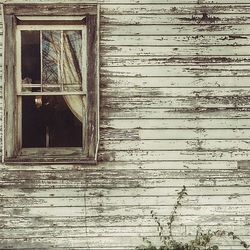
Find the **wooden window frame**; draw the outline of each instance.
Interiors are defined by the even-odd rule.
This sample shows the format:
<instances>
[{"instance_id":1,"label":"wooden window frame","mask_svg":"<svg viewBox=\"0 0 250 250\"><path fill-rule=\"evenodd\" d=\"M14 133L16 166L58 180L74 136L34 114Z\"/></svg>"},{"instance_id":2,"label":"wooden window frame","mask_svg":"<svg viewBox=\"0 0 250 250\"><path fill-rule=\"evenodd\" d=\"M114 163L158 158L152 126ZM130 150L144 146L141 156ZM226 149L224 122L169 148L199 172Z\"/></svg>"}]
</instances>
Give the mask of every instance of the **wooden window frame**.
<instances>
[{"instance_id":1,"label":"wooden window frame","mask_svg":"<svg viewBox=\"0 0 250 250\"><path fill-rule=\"evenodd\" d=\"M97 5L71 4L6 4L4 7L4 33L5 37L4 44L4 145L4 155L3 160L7 163L80 163L97 164L97 154L99 142L99 50L98 32L99 10ZM18 127L20 123L20 109L18 112L18 100L16 78L17 73L16 46L15 40L16 36L17 25L29 21L28 15L34 17L34 23L39 19L44 19L42 22L48 23L49 17L55 17L63 26L64 18L70 22L70 16L73 19L78 19L77 16L84 16L84 25L86 25L87 45L87 77L86 92L87 108L86 123L87 125L85 143L86 149L84 153L78 148L47 148L31 149L21 148L20 141L20 130Z\"/></svg>"}]
</instances>

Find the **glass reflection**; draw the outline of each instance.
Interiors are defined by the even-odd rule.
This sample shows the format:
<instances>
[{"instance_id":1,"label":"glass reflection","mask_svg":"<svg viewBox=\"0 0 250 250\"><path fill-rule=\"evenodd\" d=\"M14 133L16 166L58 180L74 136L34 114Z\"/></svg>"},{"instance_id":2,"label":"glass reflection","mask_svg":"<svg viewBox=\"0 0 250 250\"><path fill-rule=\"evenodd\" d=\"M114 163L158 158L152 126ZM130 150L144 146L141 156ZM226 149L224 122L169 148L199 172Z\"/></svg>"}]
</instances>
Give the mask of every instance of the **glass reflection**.
<instances>
[{"instance_id":1,"label":"glass reflection","mask_svg":"<svg viewBox=\"0 0 250 250\"><path fill-rule=\"evenodd\" d=\"M63 54L62 59L63 57L62 66L62 77L64 85L64 87L66 90L69 88L72 90L79 90L80 85L81 87L82 77L82 36L81 31L63 31Z\"/></svg>"},{"instance_id":2,"label":"glass reflection","mask_svg":"<svg viewBox=\"0 0 250 250\"><path fill-rule=\"evenodd\" d=\"M60 62L61 40L61 32L59 31L42 31L42 84L45 85L52 85L51 87L56 87L58 86L53 86L59 84L59 78ZM50 89L46 89L47 92ZM55 89L53 90L57 90L59 89Z\"/></svg>"}]
</instances>

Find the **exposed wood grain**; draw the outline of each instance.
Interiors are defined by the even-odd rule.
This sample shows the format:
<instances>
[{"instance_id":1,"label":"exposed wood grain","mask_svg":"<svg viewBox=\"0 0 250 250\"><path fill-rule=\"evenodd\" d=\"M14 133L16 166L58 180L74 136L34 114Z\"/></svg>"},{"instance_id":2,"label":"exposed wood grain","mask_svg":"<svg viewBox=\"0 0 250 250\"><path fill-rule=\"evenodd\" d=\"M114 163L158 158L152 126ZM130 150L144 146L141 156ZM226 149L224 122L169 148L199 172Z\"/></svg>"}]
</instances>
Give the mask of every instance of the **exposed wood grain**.
<instances>
[{"instance_id":1,"label":"exposed wood grain","mask_svg":"<svg viewBox=\"0 0 250 250\"><path fill-rule=\"evenodd\" d=\"M99 0L100 3L107 4L150 4L215 4L213 5L220 4L246 4L250 2L247 0L204 0L199 1L195 0L153 0L155 1L149 0ZM5 0L8 1L17 1L15 0ZM53 0L49 0L51 1Z\"/></svg>"},{"instance_id":2,"label":"exposed wood grain","mask_svg":"<svg viewBox=\"0 0 250 250\"><path fill-rule=\"evenodd\" d=\"M103 236L107 237L142 236L142 234L146 236L155 236L155 228L151 226L152 227L145 227L142 226L138 227L121 227L116 230L115 227L103 227L98 230L97 228L91 228L87 230L83 227L65 228L43 228L32 230L26 229L24 234L21 229L10 229L0 230L0 234L3 230L2 237L7 238L11 234L13 238L20 238L23 234L23 236L28 238L35 237L51 237L49 236L58 237L62 236L73 237L80 237L87 232L90 237L97 237L101 234ZM175 229L173 233L175 235L181 235L185 235L185 228L180 226ZM180 230L178 234L177 234L177 230ZM235 226L238 227L240 226Z\"/></svg>"},{"instance_id":3,"label":"exposed wood grain","mask_svg":"<svg viewBox=\"0 0 250 250\"><path fill-rule=\"evenodd\" d=\"M100 234L105 237L110 237L114 236L118 237L135 236L143 236L151 237L156 235L156 231L155 227L152 221L151 225L144 226L146 225L134 226L121 226L115 227L111 226L107 227L90 227L86 229L85 227L70 227L72 228L58 227L46 228L26 229L24 233L23 230L19 228L15 229L16 228L1 230L0 231L3 238L8 238L9 235L13 235L13 238L20 238L23 232L25 237L29 238L42 236L43 237L47 237L51 236L56 237L60 237L60 235L64 235L68 237L72 237L76 236L79 237L83 235L87 230L89 237L98 237ZM173 236L185 236L187 232L189 235L195 235L196 226L189 225L185 226L177 225L179 222L177 222L173 228ZM234 226L224 225L227 229L236 230L241 233L244 232L244 226L234 225ZM205 229L210 230L214 227L217 231L218 228L222 229L222 226L214 225L206 225ZM245 231L249 233L249 227L245 226ZM200 216L197 216L193 221L198 221ZM222 222L222 217L217 223ZM229 217L225 217L224 220L225 220ZM185 218L184 216L180 218ZM183 219L186 221L188 219ZM215 216L212 218L216 218ZM165 220L164 223L165 226Z\"/></svg>"},{"instance_id":4,"label":"exposed wood grain","mask_svg":"<svg viewBox=\"0 0 250 250\"><path fill-rule=\"evenodd\" d=\"M100 117L103 119L117 119L115 118L124 119L229 119L236 118L240 119L244 118L245 119L249 119L250 115L249 109L247 108L200 108L187 109L183 108L169 109L165 108L153 109L147 108L139 109L129 109L103 108L103 112Z\"/></svg>"},{"instance_id":5,"label":"exposed wood grain","mask_svg":"<svg viewBox=\"0 0 250 250\"><path fill-rule=\"evenodd\" d=\"M224 25L204 24L199 26L195 25L145 25L141 26L137 25L125 25L121 26L113 25L109 25L103 26L101 30L101 34L106 36L111 35L169 35L191 35L195 36L195 35L199 36L212 35L235 36L240 36L249 35L250 31L249 26L239 25Z\"/></svg>"},{"instance_id":6,"label":"exposed wood grain","mask_svg":"<svg viewBox=\"0 0 250 250\"><path fill-rule=\"evenodd\" d=\"M130 14L128 15L135 14L150 14L154 15L164 14L169 15L176 14L181 15L185 14L194 15L199 15L205 13L209 15L214 14L230 14L234 13L243 14L250 14L250 4L221 4L217 5L211 4L190 4L184 5L186 4L179 4L169 4L165 5L157 4L133 5L103 5L101 11L102 14L109 15L123 15Z\"/></svg>"},{"instance_id":7,"label":"exposed wood grain","mask_svg":"<svg viewBox=\"0 0 250 250\"><path fill-rule=\"evenodd\" d=\"M17 107L17 99L14 94L15 84L15 66L16 64L14 55L13 57L5 55L4 60L4 82L5 86L4 96L5 104L8 108L8 110L5 109L4 113L5 119L5 129L4 133L5 137L5 149L4 156L9 157L16 154L18 145L17 141L16 132L17 127L15 122L17 118L17 115L15 111ZM9 15L5 15L5 32L6 32L4 41L6 50L11 52L15 51L15 43L13 37L15 33L15 28L16 24L14 16Z\"/></svg>"},{"instance_id":8,"label":"exposed wood grain","mask_svg":"<svg viewBox=\"0 0 250 250\"><path fill-rule=\"evenodd\" d=\"M1 222L3 222L6 228L47 228L52 226L57 227L65 227L66 224L69 227L83 227L85 218L84 217L83 207L77 207L73 210L69 207L53 207L49 208L43 207L27 207L25 208L1 208ZM120 206L88 207L88 219L99 216L109 218L122 216L129 220L129 216L138 214L142 217L148 218L151 210L155 211L160 216L164 217L170 215L172 211L172 205L165 205L159 206L155 205L151 206L137 206L134 205L130 206ZM241 213L246 215L249 211L249 206L229 205L225 206L221 205L198 206L187 206L183 205L178 211L179 223L175 223L175 225L181 224L181 217L186 216L192 218L203 216L220 216L226 218L231 217L235 218ZM210 225L218 225L217 221L212 220L208 221ZM236 225L240 226L238 223L225 223L229 226ZM121 225L117 225L117 227L132 226L126 223ZM11 215L11 219L6 216L2 216L2 214L6 214ZM147 223L149 225L144 225L149 227L156 224ZM92 225L93 228L99 228L96 225ZM196 221L195 223L190 225L196 226ZM243 222L241 226L246 226ZM57 216L53 215L57 214Z\"/></svg>"},{"instance_id":9,"label":"exposed wood grain","mask_svg":"<svg viewBox=\"0 0 250 250\"><path fill-rule=\"evenodd\" d=\"M90 248L97 249L111 249L115 247L119 249L133 249L137 246L143 244L143 240L139 237L119 237L119 241L116 237L98 237L98 241L91 237L85 237L81 237L71 238L39 238L17 239L13 240L7 239L1 240L1 249L14 249L9 245L12 244L17 245L21 248L29 249L33 249L39 247L45 247L50 248L55 247L59 248L64 247L67 249L73 248L80 248L87 245L89 246L82 249L86 249ZM234 250L240 250L243 248L239 247L239 243L233 240L229 240L223 244L219 241L218 244L222 250L231 249L234 247ZM159 246L160 241L158 236L149 238ZM193 239L193 237L183 237L178 239L181 240L187 241ZM240 237L244 240L248 240L250 238L247 236Z\"/></svg>"},{"instance_id":10,"label":"exposed wood grain","mask_svg":"<svg viewBox=\"0 0 250 250\"><path fill-rule=\"evenodd\" d=\"M198 160L196 161L213 160L217 161L224 160L235 161L246 160L250 160L250 153L247 151L234 151L230 152L230 151L226 152L222 151L200 151L202 152L196 151L108 151L100 152L99 159L100 160L121 161L129 161L133 160L138 161L146 161L155 160L153 161L162 160L176 160L174 159L183 160Z\"/></svg>"},{"instance_id":11,"label":"exposed wood grain","mask_svg":"<svg viewBox=\"0 0 250 250\"><path fill-rule=\"evenodd\" d=\"M153 236L156 234L154 226L149 227L145 227L141 226L139 227L121 227L117 228L113 227L97 228L88 228L88 232L90 236L97 236L98 233L102 233L103 236L114 235L118 236L118 237L123 235L126 236L137 235L141 236L144 235ZM189 235L195 235L197 228L198 227L192 226L180 226L174 225L173 230L173 235L184 235L185 233ZM224 229L237 232L241 234L245 231L247 233L249 232L249 228L246 226L230 226L226 225L228 226L224 226ZM213 230L216 228L216 230L223 230L223 226L213 225L212 226L202 225L202 227L204 231Z\"/></svg>"},{"instance_id":12,"label":"exposed wood grain","mask_svg":"<svg viewBox=\"0 0 250 250\"><path fill-rule=\"evenodd\" d=\"M32 0L1 0L0 3L7 4L21 4L36 3L36 1ZM52 3L57 4L61 4L62 2L61 0L40 0L39 3L50 4ZM64 5L65 4L82 4L82 1L80 0L63 0ZM87 4L94 4L98 2L103 0L85 0L84 3Z\"/></svg>"},{"instance_id":13,"label":"exposed wood grain","mask_svg":"<svg viewBox=\"0 0 250 250\"><path fill-rule=\"evenodd\" d=\"M223 169L232 170L238 169L237 162L219 161L221 162L207 161L200 162L196 161L161 161L153 162L155 161L140 162L132 161L130 162L100 162L97 166L89 165L83 165L85 166L75 164L71 165L69 164L65 165L59 164L61 165L48 165L50 164L45 165L39 164L41 165L22 165L21 173L20 170L20 166L16 165L0 165L0 170L10 172L10 174L16 171L25 176L26 171L34 171L34 175L37 172L54 171L54 172L61 171L84 171L86 170L97 171L109 169L124 170L124 169L128 170L149 169L168 169L168 170L172 169L178 170L191 169L195 170L202 169L214 170L213 169L219 170ZM51 181L51 182L53 186L53 181Z\"/></svg>"},{"instance_id":14,"label":"exposed wood grain","mask_svg":"<svg viewBox=\"0 0 250 250\"><path fill-rule=\"evenodd\" d=\"M213 170L201 169L198 171L186 169L187 170L175 170L166 168L164 169L159 169L135 169L124 171L126 170L116 169L98 170L92 171L94 170L89 169L84 172L82 171L72 172L68 171L56 172L48 172L42 173L38 172L28 171L24 174L16 172L17 173L11 173L5 172L1 173L2 183L6 183L14 181L18 178L21 184L25 181L27 181L27 184L33 185L41 183L44 181L49 180L53 183L62 180L76 182L81 181L82 184L88 184L92 182L88 179L100 181L105 179L107 181L108 179L113 180L125 179L129 180L152 179L169 179L173 178L177 179L181 179L186 177L188 179L197 178L197 179L205 177L208 178L226 178L224 177L233 178L244 178L249 177L249 173L247 171L237 170L223 170L221 169L217 170ZM162 154L163 156L167 154L177 154L181 152L179 151L167 152L163 151ZM159 153L159 151L154 151L150 152L145 152L152 155ZM215 152L199 152L205 155L213 154ZM126 153L117 151L115 154L126 155ZM240 154L241 152L232 152L232 154ZM187 154L189 153L183 150L183 155ZM82 197L86 195L83 189ZM139 151L138 151L137 154L144 153ZM194 154L193 152L189 152L190 154ZM33 181L35 177L36 181ZM248 154L244 152L243 153Z\"/></svg>"},{"instance_id":15,"label":"exposed wood grain","mask_svg":"<svg viewBox=\"0 0 250 250\"><path fill-rule=\"evenodd\" d=\"M168 150L197 150L201 151L226 150L230 151L241 150L250 150L250 140L203 140L199 138L198 140L149 140L131 141L127 140L107 141L103 141L100 146L100 150L104 151L111 150L119 150L123 151L128 150L163 150L161 151Z\"/></svg>"},{"instance_id":16,"label":"exposed wood grain","mask_svg":"<svg viewBox=\"0 0 250 250\"><path fill-rule=\"evenodd\" d=\"M99 100L98 101L99 96L98 91L99 93L99 64L98 66L99 51L97 51L97 45L99 42L98 38L99 36L97 29L97 15L88 15L87 18L87 93L88 91L87 98L87 119L85 125L87 128L87 133L84 135L85 139L85 150L90 158L94 159L96 163L97 156L98 140L98 133L99 128L98 126L99 114L99 110L98 106Z\"/></svg>"},{"instance_id":17,"label":"exposed wood grain","mask_svg":"<svg viewBox=\"0 0 250 250\"><path fill-rule=\"evenodd\" d=\"M216 66L218 65L205 65L177 66L172 65L170 66L151 66L145 67L147 66L133 67L102 67L101 76L110 77L114 76L127 77L148 77L146 76L153 77L164 77L168 76L172 77L176 77L183 76L181 77L194 76L200 77L203 76L229 76L235 77L244 76L242 77L250 76L250 70L249 66L243 65L227 65L226 67L222 65Z\"/></svg>"},{"instance_id":18,"label":"exposed wood grain","mask_svg":"<svg viewBox=\"0 0 250 250\"><path fill-rule=\"evenodd\" d=\"M101 216L88 218L88 225L93 227L95 223L97 227L98 226L103 227L108 226L108 222L110 225L115 226L119 225L119 221L123 220L127 222L127 225L131 225L129 226L136 225L152 225L155 223L151 217L149 216L131 216L131 219L126 216L121 216L117 215L119 216L114 216L114 218L106 217ZM248 216L244 217L236 216L232 216L231 220L228 216L217 216L211 215L206 217L196 216L190 217L192 216L181 216L176 218L177 225L181 225L181 220L183 217L183 221L185 225L192 225L197 222L200 217L201 221L201 225L217 225L221 223L226 226L227 224L231 225L236 224L234 225L238 225L244 221L248 222ZM164 215L159 217L164 227L167 223L169 218L167 218L169 217ZM216 219L218 219L218 223L216 223ZM235 222L233 222L233 217L235 220ZM134 222L133 224L133 220L134 218ZM192 221L193 218L193 222Z\"/></svg>"},{"instance_id":19,"label":"exposed wood grain","mask_svg":"<svg viewBox=\"0 0 250 250\"><path fill-rule=\"evenodd\" d=\"M101 129L101 138L103 141L108 140L112 140L110 141L117 140L166 140L171 139L175 140L182 139L195 139L199 140L206 139L235 139L237 140L250 138L250 129L196 129L139 129Z\"/></svg>"},{"instance_id":20,"label":"exposed wood grain","mask_svg":"<svg viewBox=\"0 0 250 250\"><path fill-rule=\"evenodd\" d=\"M180 97L160 97L156 98L150 97L144 97L142 94L142 97L129 97L123 98L123 95L118 95L121 97L106 97L104 102L102 103L101 107L110 107L114 106L117 108L147 108L145 107L152 108L195 108L193 107L202 108L235 108L250 107L250 97L241 95L236 95L220 97L212 96L184 97L186 96ZM220 90L223 91L223 89Z\"/></svg>"},{"instance_id":21,"label":"exposed wood grain","mask_svg":"<svg viewBox=\"0 0 250 250\"><path fill-rule=\"evenodd\" d=\"M222 64L223 66L228 65L249 65L250 61L250 56L238 56L240 57L234 56L222 57L218 56L202 57L191 57L187 56L183 57L150 57L146 56L142 57L129 57L123 56L125 57L103 57L101 61L101 65L105 67L106 66L139 66L137 67L144 66L165 66L165 65L169 66L174 65L178 66L187 65L218 65Z\"/></svg>"},{"instance_id":22,"label":"exposed wood grain","mask_svg":"<svg viewBox=\"0 0 250 250\"><path fill-rule=\"evenodd\" d=\"M101 46L101 56L183 56L187 55L190 56L216 56L214 55L221 56L232 56L236 55L241 56L246 56L250 55L250 46L210 46L204 47L200 46L188 47L182 47L178 46L174 47L162 46L122 46Z\"/></svg>"},{"instance_id":23,"label":"exposed wood grain","mask_svg":"<svg viewBox=\"0 0 250 250\"><path fill-rule=\"evenodd\" d=\"M133 205L135 206L166 205L166 197L158 197L154 196L150 197L143 197L138 196L134 197L89 197L87 204L84 197L74 197L52 198L0 198L2 206L5 207L51 207L55 206L64 207L78 207L105 206L114 206L118 204L121 206L129 206ZM247 196L241 195L241 196L230 199L226 196L227 197L219 196L220 197L214 196L209 197L207 196L188 196L183 202L182 200L183 205L187 205L192 206L197 204L204 205L235 205L239 204L246 205L250 205L250 196L246 195ZM176 197L168 196L167 199L169 204L175 205L174 204ZM134 220L135 224L140 224L136 223ZM111 219L115 220L114 218Z\"/></svg>"},{"instance_id":24,"label":"exposed wood grain","mask_svg":"<svg viewBox=\"0 0 250 250\"><path fill-rule=\"evenodd\" d=\"M249 128L249 120L247 119L209 119L185 119L181 120L177 119L153 119L147 118L149 119L127 119L126 121L123 119L103 119L101 123L101 128L127 129L134 129L138 128L151 129L168 129L166 128L175 129L186 129L184 128L192 129L196 129L222 128L222 129L227 128Z\"/></svg>"},{"instance_id":25,"label":"exposed wood grain","mask_svg":"<svg viewBox=\"0 0 250 250\"><path fill-rule=\"evenodd\" d=\"M155 35L154 36L150 35L145 36L139 35L128 35L124 36L114 35L107 35L102 36L101 43L102 46L120 46L118 45L127 46L143 46L141 47L150 46L154 47L161 46L172 46L170 47L178 46L182 46L191 47L195 45L202 47L211 46L215 47L216 46L249 46L249 36L247 35L242 36L226 35L206 35L206 36L194 34L186 35L178 35Z\"/></svg>"},{"instance_id":26,"label":"exposed wood grain","mask_svg":"<svg viewBox=\"0 0 250 250\"><path fill-rule=\"evenodd\" d=\"M218 87L233 87L237 88L248 87L250 86L249 81L249 77L190 77L180 77L182 78L174 77L117 77L101 77L101 87L118 88L125 87L134 89L140 87L138 88L145 87L176 87L174 88L182 87L189 88L200 87L206 89Z\"/></svg>"},{"instance_id":27,"label":"exposed wood grain","mask_svg":"<svg viewBox=\"0 0 250 250\"><path fill-rule=\"evenodd\" d=\"M125 98L132 97L136 98L145 97L159 98L160 97L192 97L194 98L207 97L208 100L213 98L220 97L228 98L227 102L233 101L233 97L235 97L235 102L242 103L248 103L247 99L250 94L250 88L204 88L200 87L194 88L163 88L165 87L159 88L138 88L140 87L134 88L132 92L130 88L121 87L119 88L103 88L101 91L101 96L104 97L113 97L113 96ZM146 75L146 68L145 73ZM194 107L195 109L195 104Z\"/></svg>"},{"instance_id":28,"label":"exposed wood grain","mask_svg":"<svg viewBox=\"0 0 250 250\"><path fill-rule=\"evenodd\" d=\"M113 197L128 197L145 196L143 197L152 196L176 196L176 194L179 190L179 188L169 187L160 187L142 188L120 188L116 189L104 188L66 188L42 189L36 188L38 189L29 190L14 188L8 189L6 188L1 190L0 197L7 198L36 198L43 197L45 198L54 197L58 198L63 197L83 197L84 195L88 196ZM205 193L207 197L208 196L223 196L227 195L233 199L234 197L242 195L248 195L250 192L250 187L246 187L244 188L235 186L237 187L198 187L200 188L192 187L188 187L188 196L197 196L199 195L204 196Z\"/></svg>"},{"instance_id":29,"label":"exposed wood grain","mask_svg":"<svg viewBox=\"0 0 250 250\"><path fill-rule=\"evenodd\" d=\"M32 2L29 4L23 4L19 2L19 4L10 4L4 5L4 10L5 14L10 15L34 15L34 9L36 15L72 15L79 15L92 14L96 14L97 10L96 6L94 5L73 4L55 4L57 5L51 4L39 3L39 5L38 6L37 2Z\"/></svg>"},{"instance_id":30,"label":"exposed wood grain","mask_svg":"<svg viewBox=\"0 0 250 250\"><path fill-rule=\"evenodd\" d=\"M152 0L105 0L86 0L83 2L87 4L92 3L109 4L198 4L197 0L154 0L154 2L152 2ZM200 4L235 4L235 0L203 0L198 3ZM31 3L35 1L33 0L21 0L23 1L17 0L1 0L0 4L1 3L5 3L3 4L10 3ZM58 0L42 0L39 2L44 3L62 3L62 1ZM82 3L82 1L80 0L64 0L63 3L72 3L70 4L78 3ZM241 0L236 2L238 4L244 4L249 3L248 0Z\"/></svg>"},{"instance_id":31,"label":"exposed wood grain","mask_svg":"<svg viewBox=\"0 0 250 250\"><path fill-rule=\"evenodd\" d=\"M116 179L109 179L109 181L106 179L101 180L95 179L92 180L86 184L84 181L78 179L74 180L38 180L34 181L20 180L17 184L15 180L2 182L0 183L2 188L22 188L26 189L41 188L87 188L87 187L96 188L100 187L105 188L125 188L129 187L131 188L146 187L144 188L153 187L177 187L181 189L184 182L187 187L195 186L193 187L214 186L212 187L225 186L233 187L238 186L242 188L249 186L249 177L243 178L234 178L230 180L226 177L217 179L212 177L202 177L199 179L189 179L185 178L175 179L172 178L168 179L135 179L137 180L129 179L119 179L119 181ZM4 213L3 215L9 215Z\"/></svg>"},{"instance_id":32,"label":"exposed wood grain","mask_svg":"<svg viewBox=\"0 0 250 250\"><path fill-rule=\"evenodd\" d=\"M168 15L164 14L160 15L150 15L146 14L144 15L137 14L139 15L129 15L131 14L123 15L105 15L105 14L101 16L101 24L104 25L147 25L147 24L151 25L174 24L178 25L187 24L187 25L194 24L200 25L207 24L221 24L219 25L230 24L234 25L243 24L250 24L250 14L222 14L210 15L206 16L202 14L198 15Z\"/></svg>"}]
</instances>

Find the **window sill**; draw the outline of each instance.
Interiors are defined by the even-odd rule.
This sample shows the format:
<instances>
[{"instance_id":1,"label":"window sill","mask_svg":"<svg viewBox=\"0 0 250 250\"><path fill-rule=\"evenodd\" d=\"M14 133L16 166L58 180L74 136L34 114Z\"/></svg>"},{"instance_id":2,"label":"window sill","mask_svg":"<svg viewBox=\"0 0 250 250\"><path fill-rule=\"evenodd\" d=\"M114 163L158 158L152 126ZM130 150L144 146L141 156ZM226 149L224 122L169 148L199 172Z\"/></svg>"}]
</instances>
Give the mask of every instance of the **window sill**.
<instances>
[{"instance_id":1,"label":"window sill","mask_svg":"<svg viewBox=\"0 0 250 250\"><path fill-rule=\"evenodd\" d=\"M83 164L96 164L97 160L94 158L90 158L83 154L83 149L81 148L28 148L24 148L22 149L21 149L17 156L5 158L4 162L7 163L30 164L34 163L35 164L46 164L44 163L53 164L64 164L68 163Z\"/></svg>"}]
</instances>

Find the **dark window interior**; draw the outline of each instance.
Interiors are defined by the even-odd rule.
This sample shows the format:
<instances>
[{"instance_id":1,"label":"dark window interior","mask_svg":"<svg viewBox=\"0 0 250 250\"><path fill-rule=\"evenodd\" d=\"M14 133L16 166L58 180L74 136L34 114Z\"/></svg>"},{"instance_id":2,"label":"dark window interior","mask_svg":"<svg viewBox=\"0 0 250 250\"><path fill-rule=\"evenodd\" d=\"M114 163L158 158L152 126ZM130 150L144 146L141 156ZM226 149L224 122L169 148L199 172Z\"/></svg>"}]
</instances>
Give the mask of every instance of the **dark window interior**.
<instances>
[{"instance_id":1,"label":"dark window interior","mask_svg":"<svg viewBox=\"0 0 250 250\"><path fill-rule=\"evenodd\" d=\"M34 84L40 84L41 74L41 66L40 45L40 31L22 31L21 34L21 62L22 68L21 66L22 79L25 79L25 81L28 81L28 79L32 80L33 85Z\"/></svg>"},{"instance_id":2,"label":"dark window interior","mask_svg":"<svg viewBox=\"0 0 250 250\"><path fill-rule=\"evenodd\" d=\"M73 114L65 102L63 96L22 96L22 142L24 148L31 147L82 147L82 124Z\"/></svg>"}]
</instances>

